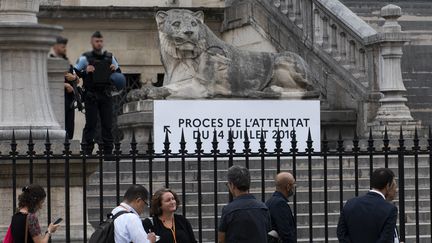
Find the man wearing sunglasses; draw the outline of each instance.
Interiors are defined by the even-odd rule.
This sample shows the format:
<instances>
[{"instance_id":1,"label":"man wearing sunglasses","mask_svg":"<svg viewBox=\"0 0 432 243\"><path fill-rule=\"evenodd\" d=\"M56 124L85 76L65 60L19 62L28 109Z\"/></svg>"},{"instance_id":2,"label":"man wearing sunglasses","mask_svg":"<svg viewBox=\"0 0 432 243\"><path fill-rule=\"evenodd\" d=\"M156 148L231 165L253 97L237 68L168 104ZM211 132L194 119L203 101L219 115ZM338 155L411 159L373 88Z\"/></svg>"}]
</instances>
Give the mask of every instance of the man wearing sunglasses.
<instances>
[{"instance_id":1,"label":"man wearing sunglasses","mask_svg":"<svg viewBox=\"0 0 432 243\"><path fill-rule=\"evenodd\" d=\"M140 185L133 185L129 187L124 196L123 202L120 205L113 209L112 214L114 215L120 212L124 211L131 212L122 214L114 220L114 238L116 243L128 243L132 242L137 243L153 243L156 241L156 237L154 233L147 234L144 230L141 220L139 216L144 212L145 208L148 208L148 192L146 188Z\"/></svg>"}]
</instances>

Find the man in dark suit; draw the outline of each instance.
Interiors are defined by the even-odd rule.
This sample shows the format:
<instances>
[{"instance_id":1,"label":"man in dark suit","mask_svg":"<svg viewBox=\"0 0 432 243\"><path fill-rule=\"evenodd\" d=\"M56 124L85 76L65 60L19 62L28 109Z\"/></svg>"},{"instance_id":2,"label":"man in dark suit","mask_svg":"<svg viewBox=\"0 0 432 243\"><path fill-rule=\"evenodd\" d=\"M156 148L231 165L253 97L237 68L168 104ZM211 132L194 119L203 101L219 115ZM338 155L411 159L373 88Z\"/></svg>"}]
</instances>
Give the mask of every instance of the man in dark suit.
<instances>
[{"instance_id":1,"label":"man in dark suit","mask_svg":"<svg viewBox=\"0 0 432 243\"><path fill-rule=\"evenodd\" d=\"M395 234L397 215L397 207L385 199L394 197L397 189L394 172L387 168L379 168L372 173L371 180L371 189L366 195L354 198L347 201L341 213L337 228L337 235L339 242L354 243L394 243L395 239Z\"/></svg>"},{"instance_id":2,"label":"man in dark suit","mask_svg":"<svg viewBox=\"0 0 432 243\"><path fill-rule=\"evenodd\" d=\"M274 242L291 243L297 242L296 231L296 223L292 212L290 207L288 203L288 198L294 194L296 184L293 175L287 172L281 172L275 177L276 190L273 194L271 198L266 202L266 205L269 209L271 217L272 225L272 230L276 231L278 235L278 240L274 240Z\"/></svg>"}]
</instances>

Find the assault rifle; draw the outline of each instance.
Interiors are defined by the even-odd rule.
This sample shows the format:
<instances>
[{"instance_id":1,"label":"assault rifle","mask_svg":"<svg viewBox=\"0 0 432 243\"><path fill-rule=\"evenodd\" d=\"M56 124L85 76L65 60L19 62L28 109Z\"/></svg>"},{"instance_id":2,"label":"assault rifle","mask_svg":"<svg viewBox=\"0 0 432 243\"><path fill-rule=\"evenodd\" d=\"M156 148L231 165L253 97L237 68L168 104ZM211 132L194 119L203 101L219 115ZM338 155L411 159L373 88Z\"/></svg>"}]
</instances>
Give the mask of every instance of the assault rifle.
<instances>
[{"instance_id":1,"label":"assault rifle","mask_svg":"<svg viewBox=\"0 0 432 243\"><path fill-rule=\"evenodd\" d=\"M73 88L74 97L74 101L71 105L72 110L73 109L77 108L80 112L83 112L84 108L82 97L83 95L82 88L77 86L78 80L78 76L75 80L71 81L70 82L70 83ZM68 72L74 74L75 72L72 66L71 66ZM76 106L75 104L76 102Z\"/></svg>"}]
</instances>

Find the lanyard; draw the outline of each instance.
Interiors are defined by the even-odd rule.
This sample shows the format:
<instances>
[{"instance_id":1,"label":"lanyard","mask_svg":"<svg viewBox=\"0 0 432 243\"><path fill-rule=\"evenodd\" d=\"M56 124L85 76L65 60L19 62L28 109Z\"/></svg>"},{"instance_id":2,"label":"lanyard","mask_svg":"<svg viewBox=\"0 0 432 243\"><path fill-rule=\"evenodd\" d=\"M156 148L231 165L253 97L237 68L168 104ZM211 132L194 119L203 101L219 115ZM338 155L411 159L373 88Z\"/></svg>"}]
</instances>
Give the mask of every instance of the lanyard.
<instances>
[{"instance_id":1,"label":"lanyard","mask_svg":"<svg viewBox=\"0 0 432 243\"><path fill-rule=\"evenodd\" d=\"M172 219L172 227L168 229L171 231L171 232L173 236L174 242L175 243L177 243L176 236L176 232L175 225L174 216ZM163 220L162 222L164 225L165 227L165 223ZM168 228L167 226L166 228Z\"/></svg>"},{"instance_id":2,"label":"lanyard","mask_svg":"<svg viewBox=\"0 0 432 243\"><path fill-rule=\"evenodd\" d=\"M174 218L173 216L172 221L172 228L170 228L171 231L173 236L174 242L175 243L177 243L176 238L176 232Z\"/></svg>"}]
</instances>

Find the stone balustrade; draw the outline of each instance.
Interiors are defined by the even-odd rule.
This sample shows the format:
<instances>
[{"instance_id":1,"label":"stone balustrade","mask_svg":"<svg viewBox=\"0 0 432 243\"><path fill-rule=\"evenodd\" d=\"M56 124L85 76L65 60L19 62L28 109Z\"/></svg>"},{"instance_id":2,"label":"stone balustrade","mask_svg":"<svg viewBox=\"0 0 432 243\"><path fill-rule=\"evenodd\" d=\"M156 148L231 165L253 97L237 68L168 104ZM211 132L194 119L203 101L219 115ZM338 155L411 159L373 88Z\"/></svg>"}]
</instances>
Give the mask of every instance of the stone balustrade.
<instances>
[{"instance_id":1,"label":"stone balustrade","mask_svg":"<svg viewBox=\"0 0 432 243\"><path fill-rule=\"evenodd\" d=\"M370 37L376 35L377 32L340 2L332 0L273 0L271 4L283 14L287 16L289 20L303 32L303 36L308 40L313 47L324 52L330 56L338 63L350 72L355 78L360 80L365 87L369 86L366 70L374 64L369 62L374 59L366 56L373 54L367 51L368 41ZM312 23L307 25L308 21Z\"/></svg>"}]
</instances>

